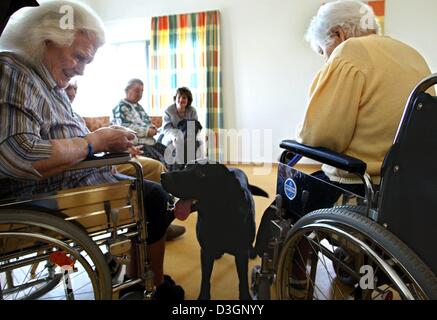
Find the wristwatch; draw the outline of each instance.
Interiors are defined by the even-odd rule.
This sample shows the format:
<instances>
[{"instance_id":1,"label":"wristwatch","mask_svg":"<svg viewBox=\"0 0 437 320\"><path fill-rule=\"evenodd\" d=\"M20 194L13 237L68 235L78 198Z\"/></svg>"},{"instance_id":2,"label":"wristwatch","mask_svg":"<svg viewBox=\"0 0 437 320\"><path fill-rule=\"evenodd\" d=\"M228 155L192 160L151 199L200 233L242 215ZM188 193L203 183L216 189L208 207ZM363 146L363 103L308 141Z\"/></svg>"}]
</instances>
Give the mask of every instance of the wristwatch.
<instances>
[{"instance_id":1,"label":"wristwatch","mask_svg":"<svg viewBox=\"0 0 437 320\"><path fill-rule=\"evenodd\" d=\"M88 146L88 150L87 159L92 158L94 155L94 151L93 147L91 143L88 143L87 148Z\"/></svg>"},{"instance_id":2,"label":"wristwatch","mask_svg":"<svg viewBox=\"0 0 437 320\"><path fill-rule=\"evenodd\" d=\"M86 159L88 159L94 156L94 149L91 143L89 143L86 139L86 136L81 136L79 137L84 139L88 143L87 147L88 149L88 153Z\"/></svg>"}]
</instances>

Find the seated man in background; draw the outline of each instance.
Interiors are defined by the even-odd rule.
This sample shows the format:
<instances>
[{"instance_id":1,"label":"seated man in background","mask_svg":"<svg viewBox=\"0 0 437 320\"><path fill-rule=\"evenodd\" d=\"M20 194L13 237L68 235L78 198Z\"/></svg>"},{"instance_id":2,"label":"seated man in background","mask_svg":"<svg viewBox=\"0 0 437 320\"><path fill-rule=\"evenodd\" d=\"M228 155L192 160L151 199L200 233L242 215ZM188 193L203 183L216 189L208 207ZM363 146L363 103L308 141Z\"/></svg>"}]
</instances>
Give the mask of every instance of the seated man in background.
<instances>
[{"instance_id":1,"label":"seated man in background","mask_svg":"<svg viewBox=\"0 0 437 320\"><path fill-rule=\"evenodd\" d=\"M153 181L157 183L161 183L161 174L166 171L165 166L160 162L156 160L146 157L137 155L136 158L141 164L143 169L143 179ZM166 235L166 240L169 241L173 240L179 237L184 234L186 230L185 227L176 225L171 225L167 228ZM134 167L128 164L121 164L114 167L118 173L130 176L135 177L136 173ZM65 89L67 95L71 104L72 104L76 96L78 88L76 81L70 81L68 85Z\"/></svg>"},{"instance_id":2,"label":"seated man in background","mask_svg":"<svg viewBox=\"0 0 437 320\"><path fill-rule=\"evenodd\" d=\"M38 7L29 9L8 24L0 41L0 119L8 122L0 125L0 198L19 198L28 197L38 193L52 192L76 187L119 182L109 167L65 171L71 167L98 152L123 152L133 147L134 133L106 127L89 133L82 118L73 112L71 105L64 91L72 77L83 74L85 68L93 59L98 49L104 42L105 35L102 21L89 7L74 1L52 1L43 3ZM169 196L159 184L143 180L144 204L147 212L148 232L147 244L155 286L168 285L164 280L163 263L165 248L165 231L174 218L173 211L167 210ZM63 16L60 9L66 4L74 9L74 20L71 28L61 28L60 22ZM173 286L170 288L178 298L184 298L180 287Z\"/></svg>"},{"instance_id":3,"label":"seated man in background","mask_svg":"<svg viewBox=\"0 0 437 320\"><path fill-rule=\"evenodd\" d=\"M155 159L166 165L166 162L164 158L165 146L155 140L154 136L158 133L158 129L153 125L151 119L139 103L143 96L144 86L143 82L139 79L132 79L128 81L125 90L125 98L120 101L117 106L113 108L113 118L115 124L128 128L136 132L138 140L135 144L141 145L144 155L150 158Z\"/></svg>"},{"instance_id":4,"label":"seated man in background","mask_svg":"<svg viewBox=\"0 0 437 320\"><path fill-rule=\"evenodd\" d=\"M413 48L397 40L377 34L379 29L372 8L358 1L344 0L327 3L321 6L316 16L311 21L306 37L314 50L322 55L326 63L316 77L311 87L309 101L303 123L298 131L298 142L315 147L322 147L363 160L367 165L367 171L375 184L379 185L381 167L385 156L392 144L409 95L419 81L431 74L425 59ZM338 200L340 193L310 186L305 187L309 195L304 207L298 196L286 206L287 217L295 221L307 213L318 209L330 207ZM323 165L322 171L312 174L320 179L360 195L364 195L364 187L361 180L356 176L327 165ZM265 252L270 235L270 221L276 217L270 208L265 211L257 234L256 249L259 255ZM302 191L302 184L299 179L295 179L299 195ZM293 275L297 278L296 285L302 279L300 275Z\"/></svg>"}]
</instances>

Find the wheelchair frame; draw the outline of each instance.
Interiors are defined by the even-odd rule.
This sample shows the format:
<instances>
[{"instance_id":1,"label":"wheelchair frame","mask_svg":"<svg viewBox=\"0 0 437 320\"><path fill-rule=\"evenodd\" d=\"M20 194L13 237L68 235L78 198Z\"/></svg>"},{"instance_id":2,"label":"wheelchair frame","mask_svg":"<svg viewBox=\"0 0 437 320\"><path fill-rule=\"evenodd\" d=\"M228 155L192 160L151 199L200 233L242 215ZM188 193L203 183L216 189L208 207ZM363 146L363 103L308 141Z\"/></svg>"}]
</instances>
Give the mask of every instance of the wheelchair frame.
<instances>
[{"instance_id":1,"label":"wheelchair frame","mask_svg":"<svg viewBox=\"0 0 437 320\"><path fill-rule=\"evenodd\" d=\"M400 155L410 153L411 146L417 144L417 137L414 133L420 125L418 121L428 121L430 112L437 116L437 99L433 100L424 92L437 83L437 73L420 82L412 92L408 100L393 146L387 155L383 165L381 189L375 193L372 181L366 173L366 164L360 160L322 148L309 147L291 140L282 141L279 147L286 149L281 156L278 172L278 180L281 166L288 166L289 170L303 156L335 167L356 175L363 181L365 191L364 206L341 206L313 211L302 217L295 223L285 217L282 196L278 193L275 204L270 208L275 211L276 218L271 221L272 237L269 242L268 250L263 254L261 267L253 269L252 280L253 296L258 299L311 299L318 298L316 281L321 263L329 273L327 265L331 263L337 278L328 279L335 285L339 282L352 288L349 296L336 297L334 292L333 298L378 299L437 299L436 256L431 249L418 247L413 240L414 236L409 235L410 229L405 227L409 222L409 217L400 215L402 205L389 205L395 197L388 191L393 189L395 193L401 186L396 187L400 180L396 180L400 161L405 177L412 177L405 163L399 160ZM362 288L363 275L357 270L369 261L377 267L378 275L371 280L373 286ZM414 113L427 108L428 115L420 115L424 120L417 120ZM419 200L428 199L429 203L421 205L435 208L434 201L424 196ZM305 279L296 281L296 274L305 274ZM435 218L427 216L431 224L435 224ZM416 140L408 141L407 136L414 136ZM411 248L422 249L416 254ZM432 127L432 121L426 128ZM436 135L431 135L427 142Z\"/></svg>"},{"instance_id":2,"label":"wheelchair frame","mask_svg":"<svg viewBox=\"0 0 437 320\"><path fill-rule=\"evenodd\" d=\"M69 169L73 170L91 168L128 163L135 167L136 177L131 183L121 182L112 188L105 186L93 186L84 190L70 189L60 195L39 195L24 201L0 202L0 277L0 301L8 295L15 299L38 299L63 282L66 299L75 299L75 295L70 281L77 271L76 262L86 272L92 287L95 299L110 299L118 296L120 291L140 283L144 284L144 299L151 299L153 291L153 277L146 251L147 228L142 185L143 173L141 164L129 155L130 154L107 154L101 157L97 156L86 160ZM33 208L32 204L44 202L50 204L50 201L65 200L69 202L69 197L86 196L98 191L113 193L118 187L123 192L122 186L128 190L128 205L112 209L109 201L104 201L104 211L90 206L95 211L82 214L80 204L78 210L70 216L44 207ZM113 284L108 264L99 246L111 243L108 253L111 257L111 249L121 256L115 262L124 264L123 259L128 258L126 252L132 245L132 238L137 238L137 250L138 278ZM78 223L80 219L94 219L105 216L105 223L93 223L87 232L86 226ZM14 284L13 272L21 268L27 270L22 284ZM123 212L131 217L124 217L123 224L119 225L118 221ZM68 261L75 263L68 268L59 264ZM37 271L41 262L47 262L42 271ZM63 267L61 272L54 271L57 266ZM58 258L53 258L55 253L62 252ZM34 280L36 271L41 278ZM135 197L130 193L131 189L135 189ZM15 250L9 250L11 245L16 245ZM36 241L31 247L27 241ZM121 230L129 230L120 236Z\"/></svg>"}]
</instances>

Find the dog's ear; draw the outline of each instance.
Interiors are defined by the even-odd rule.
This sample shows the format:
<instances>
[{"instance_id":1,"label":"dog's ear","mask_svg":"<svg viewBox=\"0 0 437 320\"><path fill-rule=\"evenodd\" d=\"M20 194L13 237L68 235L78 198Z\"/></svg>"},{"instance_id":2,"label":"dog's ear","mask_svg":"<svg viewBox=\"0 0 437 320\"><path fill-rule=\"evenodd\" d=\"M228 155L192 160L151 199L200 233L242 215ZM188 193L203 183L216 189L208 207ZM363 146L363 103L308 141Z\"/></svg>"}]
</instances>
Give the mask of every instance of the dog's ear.
<instances>
[{"instance_id":1,"label":"dog's ear","mask_svg":"<svg viewBox=\"0 0 437 320\"><path fill-rule=\"evenodd\" d=\"M183 131L187 130L186 129L187 120L186 119L182 119L184 120L179 121L177 125L178 129L182 130Z\"/></svg>"},{"instance_id":2,"label":"dog's ear","mask_svg":"<svg viewBox=\"0 0 437 320\"><path fill-rule=\"evenodd\" d=\"M252 195L265 197L268 198L269 196L267 192L260 188L256 186L252 185L249 184L248 187Z\"/></svg>"},{"instance_id":3,"label":"dog's ear","mask_svg":"<svg viewBox=\"0 0 437 320\"><path fill-rule=\"evenodd\" d=\"M203 128L201 124L198 120L195 120L195 125L196 131L201 131Z\"/></svg>"}]
</instances>

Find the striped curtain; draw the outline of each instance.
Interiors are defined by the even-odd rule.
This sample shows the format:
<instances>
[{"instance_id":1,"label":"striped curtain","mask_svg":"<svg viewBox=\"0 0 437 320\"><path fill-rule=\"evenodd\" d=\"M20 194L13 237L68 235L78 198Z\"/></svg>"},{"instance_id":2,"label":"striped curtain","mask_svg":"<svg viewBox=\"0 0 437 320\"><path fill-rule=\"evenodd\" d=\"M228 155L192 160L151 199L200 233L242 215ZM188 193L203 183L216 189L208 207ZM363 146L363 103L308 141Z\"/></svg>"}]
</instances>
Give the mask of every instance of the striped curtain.
<instances>
[{"instance_id":1,"label":"striped curtain","mask_svg":"<svg viewBox=\"0 0 437 320\"><path fill-rule=\"evenodd\" d=\"M220 15L219 11L204 12L156 17L152 17L150 49L150 63L151 79L150 84L151 114L162 114L166 107L172 104L176 88L184 86L189 87L193 94L193 105L198 112L199 120L205 129L208 159L218 160L220 142L218 132L223 126L223 120L221 94L220 28Z\"/></svg>"}]
</instances>

